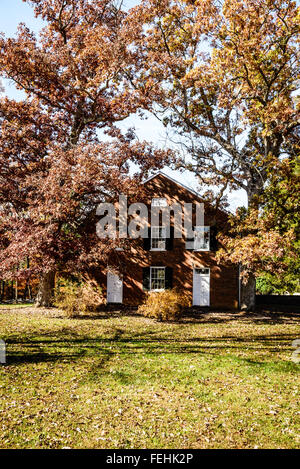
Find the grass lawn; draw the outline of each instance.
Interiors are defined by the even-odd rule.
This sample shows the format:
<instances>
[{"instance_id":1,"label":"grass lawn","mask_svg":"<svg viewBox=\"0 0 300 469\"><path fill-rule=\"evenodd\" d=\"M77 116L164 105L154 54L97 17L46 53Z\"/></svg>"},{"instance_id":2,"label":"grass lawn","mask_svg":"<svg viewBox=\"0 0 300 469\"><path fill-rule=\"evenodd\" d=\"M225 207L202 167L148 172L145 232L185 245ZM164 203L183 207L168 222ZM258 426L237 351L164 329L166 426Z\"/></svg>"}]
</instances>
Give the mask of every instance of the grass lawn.
<instances>
[{"instance_id":1,"label":"grass lawn","mask_svg":"<svg viewBox=\"0 0 300 469\"><path fill-rule=\"evenodd\" d=\"M4 303L0 304L0 310L15 309L30 307L34 306L31 304L33 303L27 303L13 304Z\"/></svg>"},{"instance_id":2,"label":"grass lawn","mask_svg":"<svg viewBox=\"0 0 300 469\"><path fill-rule=\"evenodd\" d=\"M7 342L7 365L0 365L0 448L276 448L299 448L299 413L298 380L299 366L291 361L291 341L300 336L299 318L294 315L279 315L251 316L218 314L204 314L175 323L162 324L146 318L115 313L80 319L66 319L56 310L37 312L32 308L0 311L0 337Z\"/></svg>"}]
</instances>

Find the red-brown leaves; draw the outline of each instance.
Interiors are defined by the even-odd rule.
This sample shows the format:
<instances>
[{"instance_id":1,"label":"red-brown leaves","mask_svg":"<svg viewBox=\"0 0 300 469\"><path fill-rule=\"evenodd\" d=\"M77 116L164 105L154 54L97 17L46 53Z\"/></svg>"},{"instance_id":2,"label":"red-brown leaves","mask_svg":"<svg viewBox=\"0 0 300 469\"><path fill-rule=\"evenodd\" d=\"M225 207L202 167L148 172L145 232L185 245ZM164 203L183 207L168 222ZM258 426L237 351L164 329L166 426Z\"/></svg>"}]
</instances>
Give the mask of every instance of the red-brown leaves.
<instances>
[{"instance_id":1,"label":"red-brown leaves","mask_svg":"<svg viewBox=\"0 0 300 469\"><path fill-rule=\"evenodd\" d=\"M124 136L114 124L135 112L144 100L132 85L130 78L138 68L136 54L132 46L135 28L128 28L125 13L109 0L93 2L86 0L32 0L36 14L42 17L46 25L38 38L21 24L15 39L0 37L0 75L12 80L18 88L25 92L26 98L22 103L4 98L0 100L0 205L1 232L0 268L2 276L29 274L25 268L14 269L27 256L31 258L30 272L44 272L53 268L84 269L97 262L113 247L113 243L97 239L95 228L97 204L106 199L114 199L119 192L132 196L137 194L139 180L152 169L161 167L171 158L171 153L156 150L144 142L136 142L132 130ZM137 165L139 174L133 175L129 172L130 162ZM101 129L108 135L101 144Z\"/></svg>"}]
</instances>

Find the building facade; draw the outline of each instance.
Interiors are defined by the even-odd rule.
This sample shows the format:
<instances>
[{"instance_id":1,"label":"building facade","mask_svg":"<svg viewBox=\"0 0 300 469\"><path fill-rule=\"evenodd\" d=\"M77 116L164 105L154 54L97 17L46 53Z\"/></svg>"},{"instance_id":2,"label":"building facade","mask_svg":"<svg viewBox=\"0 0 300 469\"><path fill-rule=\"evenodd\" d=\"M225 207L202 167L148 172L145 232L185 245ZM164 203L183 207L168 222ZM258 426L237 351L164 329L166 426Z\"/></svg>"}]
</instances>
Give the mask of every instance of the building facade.
<instances>
[{"instance_id":1,"label":"building facade","mask_svg":"<svg viewBox=\"0 0 300 469\"><path fill-rule=\"evenodd\" d=\"M215 256L217 247L216 234L221 225L226 223L227 215L221 211L217 211L204 202L204 225L200 227L194 226L195 236L193 240L182 237L174 237L174 218L171 213L171 229L168 237L165 228L159 224L148 228L148 238L130 240L127 248L115 252L112 264L102 271L97 273L98 280L104 290L108 303L120 303L128 305L137 305L142 303L148 291L157 291L175 287L189 295L195 307L209 308L213 310L237 310L239 306L240 284L238 267L231 264L218 264ZM146 204L150 209L153 204L161 207L187 203L192 204L203 203L202 199L193 191L160 172L144 182Z\"/></svg>"}]
</instances>

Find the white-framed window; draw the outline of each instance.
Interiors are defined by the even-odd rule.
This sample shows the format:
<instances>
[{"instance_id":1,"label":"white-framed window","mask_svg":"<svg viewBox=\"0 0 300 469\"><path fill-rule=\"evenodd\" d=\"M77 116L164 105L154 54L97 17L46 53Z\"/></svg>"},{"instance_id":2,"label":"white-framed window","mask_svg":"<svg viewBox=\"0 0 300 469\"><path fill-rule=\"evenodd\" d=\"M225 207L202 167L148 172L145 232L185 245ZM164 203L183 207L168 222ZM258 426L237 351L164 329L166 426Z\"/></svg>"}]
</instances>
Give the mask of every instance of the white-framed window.
<instances>
[{"instance_id":1,"label":"white-framed window","mask_svg":"<svg viewBox=\"0 0 300 469\"><path fill-rule=\"evenodd\" d=\"M151 205L155 207L167 207L168 203L167 205L167 199L165 198L153 198L151 202Z\"/></svg>"},{"instance_id":2,"label":"white-framed window","mask_svg":"<svg viewBox=\"0 0 300 469\"><path fill-rule=\"evenodd\" d=\"M151 227L151 242L150 247L151 245L151 250L155 251L159 251L166 250L166 227L160 226L153 226L155 227Z\"/></svg>"},{"instance_id":3,"label":"white-framed window","mask_svg":"<svg viewBox=\"0 0 300 469\"><path fill-rule=\"evenodd\" d=\"M164 290L165 288L165 267L150 267L150 290L153 291L157 291Z\"/></svg>"},{"instance_id":4,"label":"white-framed window","mask_svg":"<svg viewBox=\"0 0 300 469\"><path fill-rule=\"evenodd\" d=\"M197 251L208 251L210 248L210 227L208 226L196 226L194 230L194 250Z\"/></svg>"}]
</instances>

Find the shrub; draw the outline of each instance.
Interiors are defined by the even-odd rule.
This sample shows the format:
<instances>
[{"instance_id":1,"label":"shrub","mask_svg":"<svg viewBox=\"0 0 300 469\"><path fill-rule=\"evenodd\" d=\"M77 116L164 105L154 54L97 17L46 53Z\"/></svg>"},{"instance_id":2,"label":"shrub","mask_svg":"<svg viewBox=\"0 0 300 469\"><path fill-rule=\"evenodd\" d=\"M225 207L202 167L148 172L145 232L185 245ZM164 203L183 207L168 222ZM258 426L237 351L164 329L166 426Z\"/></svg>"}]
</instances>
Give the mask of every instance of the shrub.
<instances>
[{"instance_id":1,"label":"shrub","mask_svg":"<svg viewBox=\"0 0 300 469\"><path fill-rule=\"evenodd\" d=\"M71 280L63 278L59 279L58 283L55 289L54 303L56 307L63 310L70 317L76 316L82 313L95 311L97 307L104 303L104 299L101 288L99 286L96 281L87 277L80 277L80 278Z\"/></svg>"},{"instance_id":2,"label":"shrub","mask_svg":"<svg viewBox=\"0 0 300 469\"><path fill-rule=\"evenodd\" d=\"M165 321L176 320L180 318L182 314L183 310L191 305L190 299L186 295L179 292L175 289L156 292L150 292L147 296L145 303L138 308L138 312L146 317L154 318L160 321Z\"/></svg>"}]
</instances>

